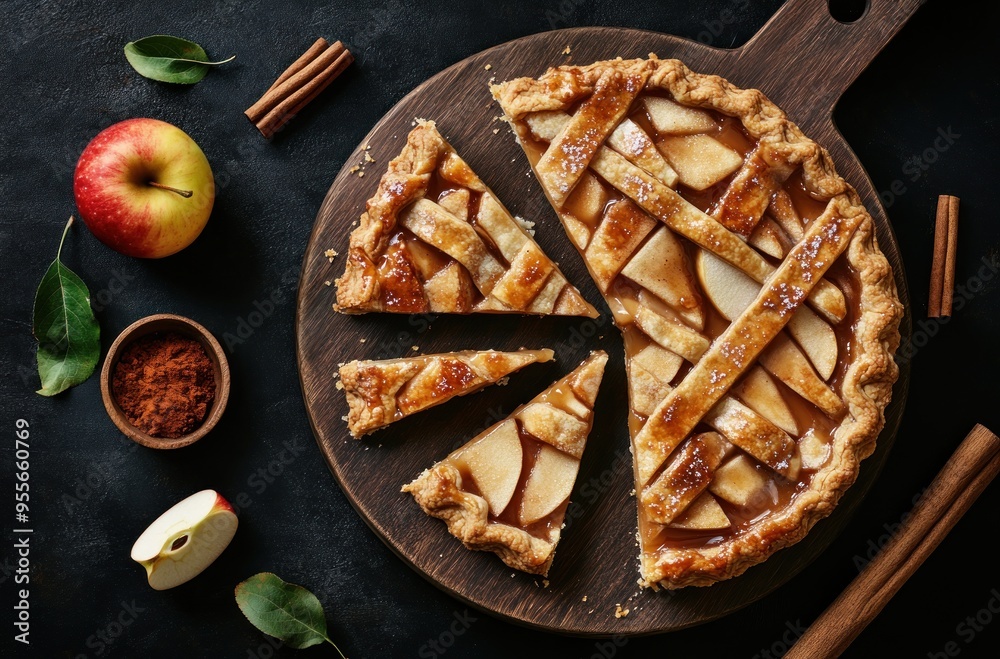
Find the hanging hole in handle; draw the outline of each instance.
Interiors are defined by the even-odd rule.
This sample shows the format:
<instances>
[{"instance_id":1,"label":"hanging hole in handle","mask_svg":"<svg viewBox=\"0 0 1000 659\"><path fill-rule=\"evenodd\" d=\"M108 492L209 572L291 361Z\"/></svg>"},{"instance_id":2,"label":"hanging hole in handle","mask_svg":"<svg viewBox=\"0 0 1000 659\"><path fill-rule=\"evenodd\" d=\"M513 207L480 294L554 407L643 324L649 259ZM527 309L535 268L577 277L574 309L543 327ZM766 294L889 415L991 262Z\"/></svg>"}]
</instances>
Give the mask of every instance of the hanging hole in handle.
<instances>
[{"instance_id":1,"label":"hanging hole in handle","mask_svg":"<svg viewBox=\"0 0 1000 659\"><path fill-rule=\"evenodd\" d=\"M854 23L863 17L869 8L869 0L828 0L828 7L830 12L834 19L841 23L846 24Z\"/></svg>"}]
</instances>

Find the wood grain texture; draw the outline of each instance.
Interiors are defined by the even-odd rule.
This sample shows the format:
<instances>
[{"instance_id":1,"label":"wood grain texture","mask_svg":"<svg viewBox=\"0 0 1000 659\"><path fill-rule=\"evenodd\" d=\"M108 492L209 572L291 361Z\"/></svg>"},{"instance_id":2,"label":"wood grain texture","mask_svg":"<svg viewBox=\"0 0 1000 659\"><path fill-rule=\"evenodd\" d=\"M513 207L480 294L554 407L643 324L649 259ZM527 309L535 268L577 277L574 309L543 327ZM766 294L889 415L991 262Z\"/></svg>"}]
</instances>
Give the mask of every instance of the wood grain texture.
<instances>
[{"instance_id":1,"label":"wood grain texture","mask_svg":"<svg viewBox=\"0 0 1000 659\"><path fill-rule=\"evenodd\" d=\"M493 118L501 114L487 90L488 80L540 75L550 66L621 57L678 57L697 72L719 73L738 86L757 86L782 104L806 133L831 150L839 171L856 187L878 223L878 241L893 267L901 298L909 310L906 281L894 235L868 176L832 123L833 102L919 5L919 0L873 0L869 14L850 27L830 28L825 1L790 0L746 47L725 51L668 35L622 28L578 28L533 35L486 50L456 64L418 86L381 119L353 153L333 183L320 209L304 258L297 309L297 351L304 398L317 441L345 495L379 537L418 572L459 600L517 623L581 635L645 634L679 629L717 618L759 599L794 576L825 549L845 524L883 465L901 417L909 368L903 364L876 453L864 463L859 479L830 518L820 523L805 540L740 577L708 588L691 588L671 593L639 590L631 457L628 448L626 387L621 339L580 258L562 230L507 127ZM507 316L404 316L385 314L346 316L332 312L336 289L328 284L343 272L342 256L331 265L322 252L330 247L345 255L349 235L388 160L398 153L415 117L434 119L442 132L513 213L536 222L536 240L603 315L596 320ZM597 404L595 425L581 467L565 529L546 588L539 579L510 571L493 554L465 551L438 520L427 517L399 488L428 466L572 369L594 348L604 348L611 356ZM350 438L343 419L348 407L333 382L338 363L357 358L385 358L411 354L414 345L423 353L465 349L554 348L559 362L530 367L512 377L510 385L451 402L398 423L360 442ZM833 58L844 65L821 90L787 74L783 63L793 61L804 69ZM375 160L361 180L347 170L363 160L366 144ZM906 6L906 12L875 11L883 5ZM631 610L627 617L615 618L616 603ZM900 328L905 341L910 333L909 313ZM817 38L828 29L838 30L839 38Z\"/></svg>"}]
</instances>

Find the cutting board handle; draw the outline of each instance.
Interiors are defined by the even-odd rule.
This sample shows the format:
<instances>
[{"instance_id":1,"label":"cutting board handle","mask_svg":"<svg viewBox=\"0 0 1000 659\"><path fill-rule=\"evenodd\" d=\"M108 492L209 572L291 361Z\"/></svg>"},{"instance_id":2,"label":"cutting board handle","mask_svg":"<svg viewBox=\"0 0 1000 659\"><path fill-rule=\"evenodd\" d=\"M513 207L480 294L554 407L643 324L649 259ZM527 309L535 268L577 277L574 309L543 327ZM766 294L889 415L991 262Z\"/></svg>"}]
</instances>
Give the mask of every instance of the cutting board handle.
<instances>
[{"instance_id":1,"label":"cutting board handle","mask_svg":"<svg viewBox=\"0 0 1000 659\"><path fill-rule=\"evenodd\" d=\"M739 86L760 88L791 116L819 111L829 114L840 96L902 27L924 0L869 0L865 13L853 23L841 23L830 14L828 0L788 0L759 32L737 51L739 70L746 73L735 81ZM808 89L812 92L804 95L801 89Z\"/></svg>"}]
</instances>

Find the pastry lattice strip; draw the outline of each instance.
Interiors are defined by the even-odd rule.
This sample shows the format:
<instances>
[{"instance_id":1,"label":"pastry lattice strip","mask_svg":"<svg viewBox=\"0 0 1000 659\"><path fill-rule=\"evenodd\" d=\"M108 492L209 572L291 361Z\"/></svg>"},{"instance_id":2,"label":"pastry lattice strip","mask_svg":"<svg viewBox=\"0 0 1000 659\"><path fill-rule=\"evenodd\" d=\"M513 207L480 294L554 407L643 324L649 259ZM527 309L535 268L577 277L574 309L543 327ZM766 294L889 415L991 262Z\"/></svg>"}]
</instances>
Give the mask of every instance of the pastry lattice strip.
<instances>
[{"instance_id":1,"label":"pastry lattice strip","mask_svg":"<svg viewBox=\"0 0 1000 659\"><path fill-rule=\"evenodd\" d=\"M381 311L404 313L457 313L494 312L597 316L597 312L579 293L521 225L437 131L433 122L420 121L410 134L400 155L393 160L361 217L360 226L352 232L344 275L337 280L337 309L346 313ZM433 199L427 196L436 177L450 190Z\"/></svg>"},{"instance_id":2,"label":"pastry lattice strip","mask_svg":"<svg viewBox=\"0 0 1000 659\"><path fill-rule=\"evenodd\" d=\"M621 128L606 122L598 129L587 131L577 127L576 117L589 105L587 100L574 116L558 111L546 112L541 120L528 124L537 138L551 141L536 168L546 162L547 172L537 176L556 209L563 206L569 193L565 188L568 183L577 184L585 168L579 165L586 159L591 169L650 214L693 242L733 264L759 283L763 283L774 271L774 267L744 242L759 222L780 182L789 175L792 167L785 161L776 167L769 163L763 147L758 147L736 175L715 212L719 219L704 213L682 198L671 186L676 180L676 173L648 166L649 157L643 158L646 142L652 145L652 140L633 123L627 128L632 140L620 138L621 143L638 144L634 152L602 145ZM824 279L810 296L810 303L832 322L839 322L846 314L846 303L842 291ZM635 96L620 92L612 116L625 115L621 106L632 102ZM565 169L574 175L569 179L556 162L569 163ZM776 153L770 159L781 160Z\"/></svg>"},{"instance_id":3,"label":"pastry lattice strip","mask_svg":"<svg viewBox=\"0 0 1000 659\"><path fill-rule=\"evenodd\" d=\"M360 437L405 417L498 382L508 375L532 363L550 361L554 354L551 349L509 351L468 351L383 360L357 360L342 365L339 370L340 380L338 387L344 391L349 405L348 426L353 436Z\"/></svg>"}]
</instances>

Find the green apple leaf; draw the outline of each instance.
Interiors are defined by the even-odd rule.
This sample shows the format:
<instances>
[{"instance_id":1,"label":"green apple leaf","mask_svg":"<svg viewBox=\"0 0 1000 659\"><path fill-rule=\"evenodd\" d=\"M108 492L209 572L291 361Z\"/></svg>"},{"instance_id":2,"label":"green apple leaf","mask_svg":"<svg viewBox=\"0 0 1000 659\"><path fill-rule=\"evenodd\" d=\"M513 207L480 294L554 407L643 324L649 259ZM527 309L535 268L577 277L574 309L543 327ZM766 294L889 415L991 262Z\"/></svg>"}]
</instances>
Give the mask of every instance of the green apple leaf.
<instances>
[{"instance_id":1,"label":"green apple leaf","mask_svg":"<svg viewBox=\"0 0 1000 659\"><path fill-rule=\"evenodd\" d=\"M262 571L237 585L235 591L237 604L248 620L262 632L281 640L293 648L300 649L328 641L343 659L343 654L328 637L324 611L317 597L304 587L286 582L272 573Z\"/></svg>"},{"instance_id":2,"label":"green apple leaf","mask_svg":"<svg viewBox=\"0 0 1000 659\"><path fill-rule=\"evenodd\" d=\"M167 35L153 35L126 44L124 50L126 58L136 71L143 76L158 81L181 84L194 84L203 79L211 66L223 64L233 60L235 55L223 61L211 62L202 46L188 40Z\"/></svg>"},{"instance_id":3,"label":"green apple leaf","mask_svg":"<svg viewBox=\"0 0 1000 659\"><path fill-rule=\"evenodd\" d=\"M52 396L83 382L93 373L100 357L100 330L91 307L89 291L85 283L60 261L63 243L73 220L71 216L65 227L56 257L43 276L36 292L33 310L33 334L38 342L37 361L42 387L36 392L44 396Z\"/></svg>"}]
</instances>

